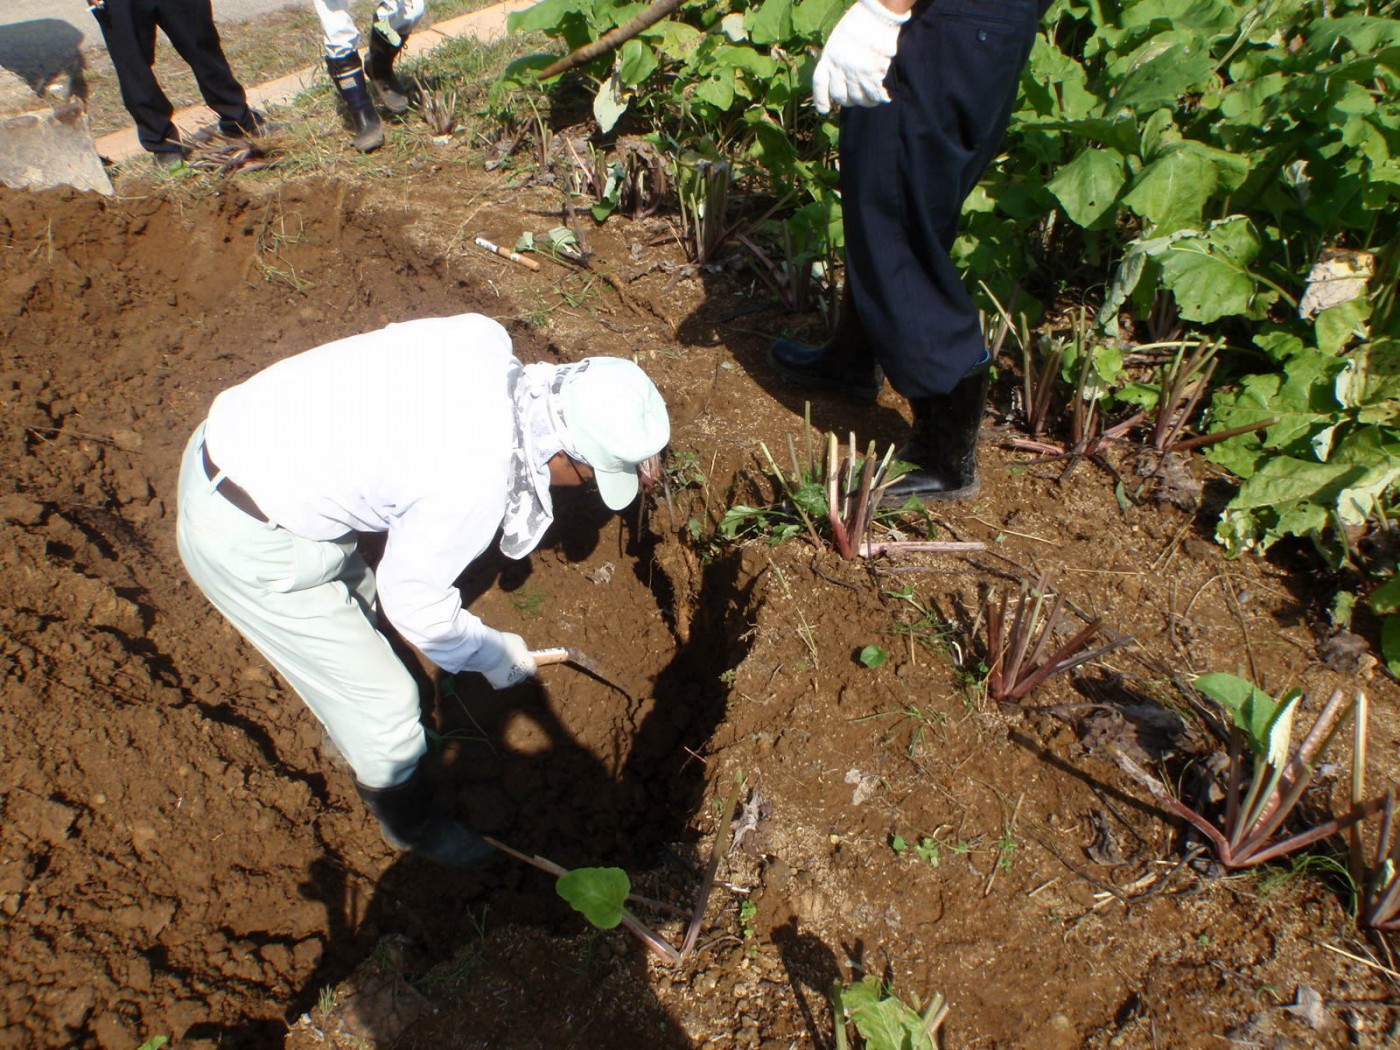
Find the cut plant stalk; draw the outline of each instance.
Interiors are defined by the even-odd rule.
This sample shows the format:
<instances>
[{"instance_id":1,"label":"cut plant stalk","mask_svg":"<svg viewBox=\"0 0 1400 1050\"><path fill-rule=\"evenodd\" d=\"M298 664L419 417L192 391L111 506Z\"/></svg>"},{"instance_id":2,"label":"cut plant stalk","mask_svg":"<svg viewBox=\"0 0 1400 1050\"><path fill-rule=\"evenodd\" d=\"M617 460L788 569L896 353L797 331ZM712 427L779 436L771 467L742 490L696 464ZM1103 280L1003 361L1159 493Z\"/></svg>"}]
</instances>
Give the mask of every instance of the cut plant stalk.
<instances>
[{"instance_id":1,"label":"cut plant stalk","mask_svg":"<svg viewBox=\"0 0 1400 1050\"><path fill-rule=\"evenodd\" d=\"M836 547L844 560L869 555L870 547L867 537L882 495L894 479L887 476L889 466L895 455L892 443L877 467L875 441L870 442L861 466L859 486L854 484L856 457L854 432L849 435L849 455L842 461L835 432L829 435L827 463L827 485L829 516ZM852 489L855 493L855 501L852 507Z\"/></svg>"},{"instance_id":2,"label":"cut plant stalk","mask_svg":"<svg viewBox=\"0 0 1400 1050\"><path fill-rule=\"evenodd\" d=\"M834 431L828 435L826 478L828 518L832 531L834 545L843 559L870 558L895 552L916 553L969 553L985 549L985 544L978 542L906 541L873 542L869 536L885 490L898 479L899 474L890 472L895 450L892 444L883 458L877 461L875 443L871 441L863 458L857 458L855 434L850 432L847 454L843 457ZM859 482L855 479L857 461L860 465Z\"/></svg>"},{"instance_id":3,"label":"cut plant stalk","mask_svg":"<svg viewBox=\"0 0 1400 1050\"><path fill-rule=\"evenodd\" d=\"M1049 573L1043 573L1034 586L1023 586L1013 608L1011 596L1004 593L999 601L990 589L984 590L984 608L987 620L988 697L998 702L1017 703L1051 677L1070 670L1135 640L1130 636L1122 636L1092 649L1085 649L1103 624L1100 618L1093 619L1067 642L1052 651L1055 640L1055 625L1065 606L1065 597L1057 591L1047 614Z\"/></svg>"},{"instance_id":4,"label":"cut plant stalk","mask_svg":"<svg viewBox=\"0 0 1400 1050\"><path fill-rule=\"evenodd\" d=\"M1384 932L1400 932L1400 838L1396 824L1397 790L1391 785L1381 801L1381 820L1372 862L1368 864L1364 857L1360 822L1351 827L1351 874L1360 894L1359 919L1365 926ZM1369 704L1364 693L1357 694L1351 798L1354 806L1363 806L1366 792L1364 778Z\"/></svg>"},{"instance_id":5,"label":"cut plant stalk","mask_svg":"<svg viewBox=\"0 0 1400 1050\"><path fill-rule=\"evenodd\" d=\"M1381 826L1375 854L1375 863L1367 870L1363 871L1360 883L1362 896L1361 919L1364 924L1374 929L1389 932L1400 932L1400 837L1396 833L1396 789L1392 786L1384 797Z\"/></svg>"},{"instance_id":6,"label":"cut plant stalk","mask_svg":"<svg viewBox=\"0 0 1400 1050\"><path fill-rule=\"evenodd\" d=\"M1032 439L1037 439L1045 432L1055 380L1063 363L1064 347L1062 343L1056 342L1051 345L1039 370L1034 367L1032 342L1027 340L1022 345L1024 401L1027 430Z\"/></svg>"},{"instance_id":7,"label":"cut plant stalk","mask_svg":"<svg viewBox=\"0 0 1400 1050\"><path fill-rule=\"evenodd\" d=\"M679 181L680 199L684 241L694 263L703 266L712 262L735 228L726 224L730 187L734 176L729 161L701 159L677 166L683 173Z\"/></svg>"},{"instance_id":8,"label":"cut plant stalk","mask_svg":"<svg viewBox=\"0 0 1400 1050\"><path fill-rule=\"evenodd\" d=\"M1162 452L1172 449L1206 393L1218 362L1216 356L1224 344L1223 340L1208 342L1203 340L1195 345L1190 354L1186 354L1186 345L1179 347L1171 362L1161 367L1158 400L1153 421L1152 444L1155 451Z\"/></svg>"},{"instance_id":9,"label":"cut plant stalk","mask_svg":"<svg viewBox=\"0 0 1400 1050\"><path fill-rule=\"evenodd\" d=\"M1320 760L1347 717L1365 700L1346 704L1341 689L1333 693L1296 749L1290 751L1292 722L1303 693L1295 689L1276 699L1232 675L1209 675L1197 679L1196 687L1222 704L1232 715L1224 811L1220 825L1178 799L1157 779L1121 751L1114 749L1120 766L1151 793L1155 799L1196 828L1209 840L1221 864L1229 869L1249 868L1291 854L1346 829L1380 807L1381 800L1353 804L1346 816L1333 817L1291 835L1277 838L1313 779ZM1354 755L1364 754L1364 719L1358 719L1357 744ZM1246 762L1253 761L1247 788L1245 784Z\"/></svg>"},{"instance_id":10,"label":"cut plant stalk","mask_svg":"<svg viewBox=\"0 0 1400 1050\"><path fill-rule=\"evenodd\" d=\"M197 170L226 174L236 171L254 171L269 167L273 163L266 145L248 138L228 136L219 132L209 132L196 138L189 149L187 161L189 167Z\"/></svg>"},{"instance_id":11,"label":"cut plant stalk","mask_svg":"<svg viewBox=\"0 0 1400 1050\"><path fill-rule=\"evenodd\" d=\"M458 96L455 90L426 88L417 83L415 93L419 110L430 131L435 137L443 138L451 135L456 128L458 119Z\"/></svg>"}]
</instances>

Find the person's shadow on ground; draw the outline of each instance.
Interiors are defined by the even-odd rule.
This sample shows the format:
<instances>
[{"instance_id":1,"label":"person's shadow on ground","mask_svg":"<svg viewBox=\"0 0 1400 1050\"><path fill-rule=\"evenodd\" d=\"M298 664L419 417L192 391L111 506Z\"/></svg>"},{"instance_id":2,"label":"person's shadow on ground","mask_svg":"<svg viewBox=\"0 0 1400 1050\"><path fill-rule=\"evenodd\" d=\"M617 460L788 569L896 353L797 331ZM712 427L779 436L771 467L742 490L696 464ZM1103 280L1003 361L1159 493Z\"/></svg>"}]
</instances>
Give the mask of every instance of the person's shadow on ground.
<instances>
[{"instance_id":1,"label":"person's shadow on ground","mask_svg":"<svg viewBox=\"0 0 1400 1050\"><path fill-rule=\"evenodd\" d=\"M56 83L67 84L72 95L86 98L85 65L83 54L84 34L66 22L58 19L42 18L0 26L0 68L9 71L25 83L36 96L42 95L49 86Z\"/></svg>"},{"instance_id":2,"label":"person's shadow on ground","mask_svg":"<svg viewBox=\"0 0 1400 1050\"><path fill-rule=\"evenodd\" d=\"M328 926L322 963L286 1008L288 1024L317 1007L325 991L348 979L355 989L351 1037L390 1047L402 1034L410 1046L433 1022L422 988L437 1002L452 1001L455 1021L470 1020L450 1038L454 1047L608 1046L617 1050L684 1050L694 1045L648 989L646 948L617 933L587 940L583 957L575 957L583 921L554 891L554 877L502 854L480 872L457 872L407 854L398 857L364 900L363 881L338 856L339 844L327 841L327 857L308 872L301 893L325 906ZM428 766L439 808L526 854L539 854L567 868L610 865L685 893L699 884L699 858L685 856L692 817L704 799L703 766L690 755L703 750L723 711L724 694L711 669L723 656L706 651L711 635L698 625L654 683L656 701L630 741L628 762L615 769L576 740L554 712L548 676L497 692L476 674L461 674L434 689L426 673L421 680L426 706L436 695L437 709L426 717L437 754ZM593 553L607 512L594 492L556 494L556 524L544 541L575 562ZM488 587L518 588L529 576L529 559L514 563L491 548L459 582L466 605ZM186 1038L217 1038L223 1047L282 1045L266 1023L187 1032ZM626 555L642 563L650 542L628 526ZM460 992L441 984L457 971L472 973ZM513 745L527 724L529 748ZM503 940L489 938L509 925Z\"/></svg>"},{"instance_id":3,"label":"person's shadow on ground","mask_svg":"<svg viewBox=\"0 0 1400 1050\"><path fill-rule=\"evenodd\" d=\"M829 327L818 310L792 314L774 294L761 290L746 291L738 277L746 271L734 273L702 274L690 280L704 280L706 292L698 306L676 321L676 340L693 352L713 349L717 360L713 389L698 408L698 415L724 412L724 385L741 381L723 368L726 354L749 375L762 391L793 416L790 432L800 449L805 417L809 411L812 425L820 434L835 433L843 444L853 432L862 455L869 441L875 440L879 456L892 444L900 445L907 439L909 427L898 407L903 401L886 383L879 404L856 402L836 393L795 384L781 376L766 359L770 345L784 335L816 346L826 342Z\"/></svg>"}]
</instances>

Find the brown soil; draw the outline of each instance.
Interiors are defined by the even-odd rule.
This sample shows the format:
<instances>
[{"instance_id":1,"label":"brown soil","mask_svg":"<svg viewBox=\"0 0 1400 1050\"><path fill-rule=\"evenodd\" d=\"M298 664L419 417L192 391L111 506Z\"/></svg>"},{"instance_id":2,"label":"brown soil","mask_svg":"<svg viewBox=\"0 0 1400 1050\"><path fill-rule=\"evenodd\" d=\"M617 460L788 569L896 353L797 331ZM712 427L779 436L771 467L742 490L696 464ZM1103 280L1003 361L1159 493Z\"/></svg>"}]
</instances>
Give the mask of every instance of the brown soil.
<instances>
[{"instance_id":1,"label":"brown soil","mask_svg":"<svg viewBox=\"0 0 1400 1050\"><path fill-rule=\"evenodd\" d=\"M983 496L937 512L942 537L986 541L983 554L848 563L806 541L703 543L727 506L774 498L756 451L761 440L785 461L789 434L802 456L802 400L776 385L761 356L770 337L791 325L737 270L678 277L675 244L647 247L661 228L616 219L589 235L599 268L627 291L548 262L535 274L470 248L478 229L500 242L559 221L548 189L511 189L462 155L407 177L370 183L233 181L200 196L137 195L109 201L67 193L0 196L0 672L5 706L0 854L0 1047L123 1047L165 1034L179 1047L832 1047L831 983L881 975L908 1001L947 996L946 1044L954 1047L1383 1046L1396 1035L1395 989L1376 968L1339 954L1372 955L1338 883L1297 865L1231 876L1181 859L1191 844L1114 765L1115 745L1181 778L1212 748L1198 720L1183 716L1173 674L1223 669L1322 698L1366 671L1323 664L1313 626L1325 582L1304 562L1227 561L1208 537L1222 481L1205 477L1206 508L1192 513L1152 500L1123 455L1124 499L1102 466L1032 465L985 434ZM549 877L512 860L471 879L392 853L324 748L316 721L185 580L173 543L174 482L181 446L216 392L286 354L396 320L468 310L502 318L526 359L633 354L656 378L673 410L676 451L693 454L703 478L642 518L607 516L587 500L567 501L545 546L521 566L485 558L462 583L483 618L541 645L575 645L636 688L636 702L565 666L502 695L464 677L427 714L440 745L439 799L511 845L567 866L623 866L641 893L690 907L734 776L744 776L743 833L723 861L699 948L681 968L666 968L620 931L596 936L556 897ZM986 703L976 685L977 643L959 627L984 582L1003 587L1046 570L1075 606L1136 643L1041 687L1021 712ZM873 409L816 400L813 424L885 443L904 433L903 402L889 391ZM1371 680L1373 784L1394 774L1396 686ZM893 850L893 836L938 841L936 859ZM872 670L855 657L873 643L891 658ZM680 922L638 907L678 944ZM1319 992L1319 1015L1286 1007ZM1343 767L1321 789L1342 792Z\"/></svg>"}]
</instances>

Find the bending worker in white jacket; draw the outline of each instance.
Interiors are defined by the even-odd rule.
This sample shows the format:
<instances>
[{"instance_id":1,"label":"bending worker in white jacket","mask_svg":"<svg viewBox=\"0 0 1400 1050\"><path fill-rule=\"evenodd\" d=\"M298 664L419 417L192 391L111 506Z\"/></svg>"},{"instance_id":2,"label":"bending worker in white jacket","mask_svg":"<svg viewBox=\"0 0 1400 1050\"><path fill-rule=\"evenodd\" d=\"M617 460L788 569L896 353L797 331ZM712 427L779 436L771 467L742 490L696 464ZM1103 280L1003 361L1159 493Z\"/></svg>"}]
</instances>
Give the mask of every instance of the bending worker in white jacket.
<instances>
[{"instance_id":1,"label":"bending worker in white jacket","mask_svg":"<svg viewBox=\"0 0 1400 1050\"><path fill-rule=\"evenodd\" d=\"M354 772L357 789L391 845L452 865L470 865L490 854L483 840L454 820L429 815L429 790L419 765L427 750L416 683L376 625L380 609L404 638L446 672L479 671L499 690L535 674L535 664L522 637L492 629L463 607L454 581L502 530L500 549L518 559L533 551L553 518L550 485L577 485L593 478L607 507L623 509L653 477L670 432L665 404L651 380L631 361L594 357L572 365L520 364L503 327L482 315L415 320L334 342L278 362L218 396L186 447L179 483L178 544L186 569L207 597L280 672L318 717ZM357 532L388 533L377 574L358 554Z\"/></svg>"}]
</instances>

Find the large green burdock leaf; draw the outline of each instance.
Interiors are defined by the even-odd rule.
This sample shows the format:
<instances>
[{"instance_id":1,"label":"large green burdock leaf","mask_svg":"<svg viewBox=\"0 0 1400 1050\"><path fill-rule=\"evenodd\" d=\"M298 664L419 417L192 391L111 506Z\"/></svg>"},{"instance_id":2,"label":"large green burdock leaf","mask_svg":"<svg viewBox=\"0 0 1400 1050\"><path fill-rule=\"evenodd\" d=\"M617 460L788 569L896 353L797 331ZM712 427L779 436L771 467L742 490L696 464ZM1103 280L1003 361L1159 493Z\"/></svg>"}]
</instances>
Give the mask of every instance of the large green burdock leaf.
<instances>
[{"instance_id":1,"label":"large green burdock leaf","mask_svg":"<svg viewBox=\"0 0 1400 1050\"><path fill-rule=\"evenodd\" d=\"M1235 390L1218 390L1212 402L1210 413L1211 431L1227 430L1272 418L1276 421L1259 437L1231 440L1213 448L1208 454L1209 459L1246 478L1254 471L1242 469L1229 457L1244 447L1260 443L1269 449L1307 452L1311 438L1329 417L1334 417L1341 407L1335 400L1336 374L1343 366L1336 360L1315 352L1299 352L1282 362L1280 372L1249 375L1239 380Z\"/></svg>"},{"instance_id":2,"label":"large green burdock leaf","mask_svg":"<svg viewBox=\"0 0 1400 1050\"><path fill-rule=\"evenodd\" d=\"M1308 29L1308 51L1319 56L1330 51L1340 40L1348 43L1360 54L1369 54L1384 47L1400 44L1400 20L1358 15L1332 19L1319 19Z\"/></svg>"},{"instance_id":3,"label":"large green burdock leaf","mask_svg":"<svg viewBox=\"0 0 1400 1050\"><path fill-rule=\"evenodd\" d=\"M1343 485L1335 495L1336 512L1341 521L1349 525L1362 525L1371 517L1382 512L1383 495L1400 484L1400 440L1394 432L1373 425L1352 429L1332 452L1330 463L1339 466L1350 465L1355 472L1346 477Z\"/></svg>"},{"instance_id":4,"label":"large green burdock leaf","mask_svg":"<svg viewBox=\"0 0 1400 1050\"><path fill-rule=\"evenodd\" d=\"M1326 502L1329 496L1335 496L1350 475L1361 473L1355 466L1345 463L1318 463L1280 455L1267 459L1252 476L1244 481L1232 505L1235 509L1279 506L1303 500Z\"/></svg>"},{"instance_id":5,"label":"large green burdock leaf","mask_svg":"<svg viewBox=\"0 0 1400 1050\"><path fill-rule=\"evenodd\" d=\"M1046 187L1057 198L1071 220L1083 228L1091 228L1113 213L1119 193L1125 182L1124 158L1118 151L1110 149L1086 149L1060 170Z\"/></svg>"},{"instance_id":6,"label":"large green burdock leaf","mask_svg":"<svg viewBox=\"0 0 1400 1050\"><path fill-rule=\"evenodd\" d=\"M1139 123L1131 114L1115 119L1094 116L1069 119L1051 119L1028 121L1022 126L1029 130L1065 132L1082 142L1108 148L1126 154L1138 152L1141 135Z\"/></svg>"},{"instance_id":7,"label":"large green burdock leaf","mask_svg":"<svg viewBox=\"0 0 1400 1050\"><path fill-rule=\"evenodd\" d=\"M630 891L630 881L625 872L617 868L581 868L569 872L559 878L556 884L556 892L576 910L583 914L591 924L600 929L612 929L621 922L624 904Z\"/></svg>"},{"instance_id":8,"label":"large green burdock leaf","mask_svg":"<svg viewBox=\"0 0 1400 1050\"><path fill-rule=\"evenodd\" d=\"M725 113L734 103L734 74L732 69L721 69L697 84L694 94L696 99L710 104L720 111Z\"/></svg>"},{"instance_id":9,"label":"large green burdock leaf","mask_svg":"<svg viewBox=\"0 0 1400 1050\"><path fill-rule=\"evenodd\" d=\"M1393 427L1400 427L1400 342L1388 339L1378 339L1357 349L1351 356L1346 367L1338 377L1336 387L1338 399L1343 405L1360 408L1357 418L1360 423L1376 423Z\"/></svg>"},{"instance_id":10,"label":"large green burdock leaf","mask_svg":"<svg viewBox=\"0 0 1400 1050\"><path fill-rule=\"evenodd\" d=\"M1202 40L1192 40L1170 45L1134 68L1123 79L1118 90L1106 105L1109 113L1127 108L1142 115L1164 105L1174 105L1181 96L1201 89L1214 74L1214 62Z\"/></svg>"},{"instance_id":11,"label":"large green burdock leaf","mask_svg":"<svg viewBox=\"0 0 1400 1050\"><path fill-rule=\"evenodd\" d=\"M1280 455L1261 456L1235 497L1223 513L1216 529L1216 537L1232 556L1252 548L1265 549L1286 535L1321 535L1331 524L1334 513L1339 513L1338 500L1345 493L1357 488L1356 499L1366 500L1384 479L1374 476L1375 469L1344 462L1321 463Z\"/></svg>"},{"instance_id":12,"label":"large green burdock leaf","mask_svg":"<svg viewBox=\"0 0 1400 1050\"><path fill-rule=\"evenodd\" d=\"M1055 116L1071 120L1084 117L1100 108L1102 101L1089 87L1087 73L1080 63L1051 44L1045 36L1037 37L1022 83L1025 101L1038 116Z\"/></svg>"},{"instance_id":13,"label":"large green burdock leaf","mask_svg":"<svg viewBox=\"0 0 1400 1050\"><path fill-rule=\"evenodd\" d=\"M1174 240L1160 256L1163 284L1173 292L1183 319L1201 322L1215 321L1222 317L1248 313L1256 297L1256 282L1248 269L1260 252L1260 241L1250 221L1242 216L1234 216L1214 224L1205 232Z\"/></svg>"},{"instance_id":14,"label":"large green burdock leaf","mask_svg":"<svg viewBox=\"0 0 1400 1050\"><path fill-rule=\"evenodd\" d=\"M1121 24L1125 29L1148 25L1153 22L1188 26L1200 32L1222 33L1238 27L1240 16L1238 5L1222 0L1139 0L1135 3L1125 4L1120 16Z\"/></svg>"},{"instance_id":15,"label":"large green burdock leaf","mask_svg":"<svg viewBox=\"0 0 1400 1050\"><path fill-rule=\"evenodd\" d=\"M1205 206L1216 190L1218 179L1215 165L1204 156L1175 148L1149 164L1134 181L1132 188L1123 198L1123 203L1150 223L1154 234L1167 234L1186 227L1201 226Z\"/></svg>"},{"instance_id":16,"label":"large green burdock leaf","mask_svg":"<svg viewBox=\"0 0 1400 1050\"><path fill-rule=\"evenodd\" d=\"M1265 122L1277 113L1287 111L1287 97L1282 94L1289 82L1287 77L1280 73L1272 73L1241 83L1232 84L1222 95L1219 112L1224 117L1237 123L1262 127Z\"/></svg>"},{"instance_id":17,"label":"large green burdock leaf","mask_svg":"<svg viewBox=\"0 0 1400 1050\"><path fill-rule=\"evenodd\" d=\"M792 8L793 27L796 31L803 34L816 34L824 37L845 12L845 0L799 0Z\"/></svg>"},{"instance_id":18,"label":"large green burdock leaf","mask_svg":"<svg viewBox=\"0 0 1400 1050\"><path fill-rule=\"evenodd\" d=\"M764 0L760 7L751 10L747 20L750 30L752 41L757 44L769 44L785 42L793 33L794 21L792 0Z\"/></svg>"},{"instance_id":19,"label":"large green burdock leaf","mask_svg":"<svg viewBox=\"0 0 1400 1050\"><path fill-rule=\"evenodd\" d=\"M620 50L617 76L622 83L631 86L639 85L659 67L655 49L650 44L635 38L626 42Z\"/></svg>"},{"instance_id":20,"label":"large green burdock leaf","mask_svg":"<svg viewBox=\"0 0 1400 1050\"><path fill-rule=\"evenodd\" d=\"M591 12L592 4L587 0L543 0L523 10L514 12L507 16L507 27L512 32L543 31L553 29L562 22L568 14Z\"/></svg>"}]
</instances>

